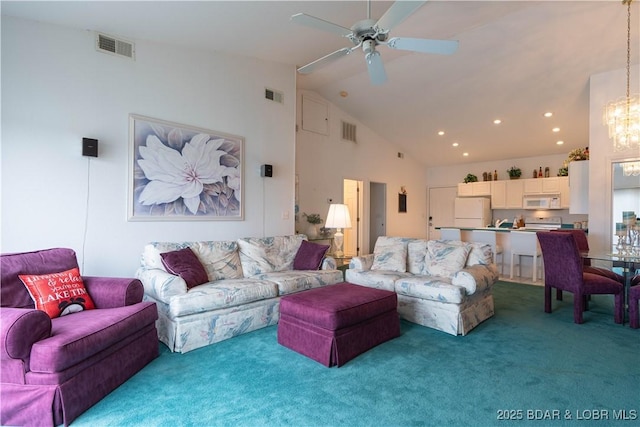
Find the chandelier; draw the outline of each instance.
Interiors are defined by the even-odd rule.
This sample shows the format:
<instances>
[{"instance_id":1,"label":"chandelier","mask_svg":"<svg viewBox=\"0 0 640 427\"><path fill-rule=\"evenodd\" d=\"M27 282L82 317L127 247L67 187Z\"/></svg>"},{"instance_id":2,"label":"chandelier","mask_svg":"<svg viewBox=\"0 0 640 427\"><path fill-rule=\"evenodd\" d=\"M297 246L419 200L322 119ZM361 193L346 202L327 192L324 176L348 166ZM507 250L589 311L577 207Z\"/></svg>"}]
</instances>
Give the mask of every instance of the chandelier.
<instances>
[{"instance_id":1,"label":"chandelier","mask_svg":"<svg viewBox=\"0 0 640 427\"><path fill-rule=\"evenodd\" d=\"M626 176L639 176L640 174L640 161L635 161L637 162L628 162L622 163L623 175Z\"/></svg>"},{"instance_id":2,"label":"chandelier","mask_svg":"<svg viewBox=\"0 0 640 427\"><path fill-rule=\"evenodd\" d=\"M626 76L627 80L626 89L626 98L622 98L608 103L605 108L604 117L604 124L608 125L609 137L613 139L614 147L614 151L625 151L640 146L640 95L636 94L630 96L630 62L631 40L631 4L632 0L622 0L622 3L627 5L628 10L627 15L627 59Z\"/></svg>"}]
</instances>

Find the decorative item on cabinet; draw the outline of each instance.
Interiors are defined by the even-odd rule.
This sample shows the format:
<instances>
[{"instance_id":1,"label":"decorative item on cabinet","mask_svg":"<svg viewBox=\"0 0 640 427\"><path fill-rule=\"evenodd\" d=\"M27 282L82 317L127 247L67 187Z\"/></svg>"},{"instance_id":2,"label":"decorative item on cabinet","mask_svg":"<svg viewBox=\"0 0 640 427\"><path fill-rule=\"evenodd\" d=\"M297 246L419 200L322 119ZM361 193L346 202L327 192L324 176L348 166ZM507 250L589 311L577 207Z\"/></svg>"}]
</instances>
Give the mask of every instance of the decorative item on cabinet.
<instances>
[{"instance_id":1,"label":"decorative item on cabinet","mask_svg":"<svg viewBox=\"0 0 640 427\"><path fill-rule=\"evenodd\" d=\"M546 178L550 177L550 169L549 167L545 167L544 176Z\"/></svg>"},{"instance_id":2,"label":"decorative item on cabinet","mask_svg":"<svg viewBox=\"0 0 640 427\"><path fill-rule=\"evenodd\" d=\"M487 181L488 180L487 176L487 172L483 172L483 181Z\"/></svg>"},{"instance_id":3,"label":"decorative item on cabinet","mask_svg":"<svg viewBox=\"0 0 640 427\"><path fill-rule=\"evenodd\" d=\"M467 175L464 179L464 183L475 182L479 181L478 180L477 176L472 174L467 174Z\"/></svg>"},{"instance_id":4,"label":"decorative item on cabinet","mask_svg":"<svg viewBox=\"0 0 640 427\"><path fill-rule=\"evenodd\" d=\"M519 179L521 175L521 169L514 166L511 167L511 168L507 170L508 176L509 174L510 179Z\"/></svg>"},{"instance_id":5,"label":"decorative item on cabinet","mask_svg":"<svg viewBox=\"0 0 640 427\"><path fill-rule=\"evenodd\" d=\"M497 182L498 178L497 170L494 170L494 174L493 178L495 182L496 180Z\"/></svg>"},{"instance_id":6,"label":"decorative item on cabinet","mask_svg":"<svg viewBox=\"0 0 640 427\"><path fill-rule=\"evenodd\" d=\"M538 178L538 171L534 168L533 172L533 176L531 177L535 178Z\"/></svg>"}]
</instances>

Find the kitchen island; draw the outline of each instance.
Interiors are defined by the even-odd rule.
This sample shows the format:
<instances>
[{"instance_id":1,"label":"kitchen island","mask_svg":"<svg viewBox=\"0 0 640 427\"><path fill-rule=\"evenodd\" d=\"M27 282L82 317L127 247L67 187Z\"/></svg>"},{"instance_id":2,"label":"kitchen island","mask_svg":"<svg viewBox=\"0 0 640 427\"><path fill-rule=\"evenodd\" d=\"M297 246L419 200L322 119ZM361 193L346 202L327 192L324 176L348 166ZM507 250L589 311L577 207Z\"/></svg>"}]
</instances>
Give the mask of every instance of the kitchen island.
<instances>
[{"instance_id":1,"label":"kitchen island","mask_svg":"<svg viewBox=\"0 0 640 427\"><path fill-rule=\"evenodd\" d=\"M573 229L573 225L567 224L559 224L559 227L534 225L517 228L512 228L512 223L505 223L500 227L439 227L436 229L447 228L459 229L462 241L472 242L472 232L476 230L487 231L496 231L496 244L502 247L502 260L498 257L498 261L502 261L502 265L498 264L498 269L501 273L502 278L509 278L511 259L511 241L510 236L512 231L522 231L534 233L538 231L550 231L560 229ZM521 268L520 277L513 276L517 281L532 283L531 279L533 275L532 266L533 268L533 257L529 256L520 256ZM535 284L542 285L541 278L539 274ZM526 252L534 253L535 248L532 248ZM518 264L517 258L515 259L516 265ZM516 268L513 272L517 272Z\"/></svg>"}]
</instances>

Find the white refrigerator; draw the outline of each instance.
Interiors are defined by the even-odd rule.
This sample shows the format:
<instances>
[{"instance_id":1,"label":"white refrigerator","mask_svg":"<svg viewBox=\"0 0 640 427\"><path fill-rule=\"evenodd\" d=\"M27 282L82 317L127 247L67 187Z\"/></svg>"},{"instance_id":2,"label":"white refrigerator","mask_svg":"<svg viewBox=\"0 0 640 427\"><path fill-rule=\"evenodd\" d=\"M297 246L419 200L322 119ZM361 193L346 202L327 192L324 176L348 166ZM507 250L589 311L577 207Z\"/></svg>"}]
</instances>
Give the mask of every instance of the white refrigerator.
<instances>
[{"instance_id":1,"label":"white refrigerator","mask_svg":"<svg viewBox=\"0 0 640 427\"><path fill-rule=\"evenodd\" d=\"M454 223L455 227L470 228L483 228L491 224L492 217L489 198L477 197L461 198L459 197L455 199L454 217L455 215Z\"/></svg>"}]
</instances>

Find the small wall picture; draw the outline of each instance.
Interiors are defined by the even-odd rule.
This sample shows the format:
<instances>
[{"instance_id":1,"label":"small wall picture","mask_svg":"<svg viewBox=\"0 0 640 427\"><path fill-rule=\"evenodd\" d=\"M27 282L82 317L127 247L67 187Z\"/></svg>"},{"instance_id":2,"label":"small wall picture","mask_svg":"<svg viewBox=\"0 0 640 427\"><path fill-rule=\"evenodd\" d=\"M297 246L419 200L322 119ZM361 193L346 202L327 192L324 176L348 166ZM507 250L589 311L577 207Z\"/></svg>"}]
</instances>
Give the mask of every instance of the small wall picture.
<instances>
[{"instance_id":1,"label":"small wall picture","mask_svg":"<svg viewBox=\"0 0 640 427\"><path fill-rule=\"evenodd\" d=\"M399 213L406 213L407 211L407 195L405 194L400 193L398 196L399 202L399 210L398 208Z\"/></svg>"},{"instance_id":2,"label":"small wall picture","mask_svg":"<svg viewBox=\"0 0 640 427\"><path fill-rule=\"evenodd\" d=\"M128 219L132 221L181 220L243 220L243 154L244 138L216 131L130 114L130 139Z\"/></svg>"}]
</instances>

